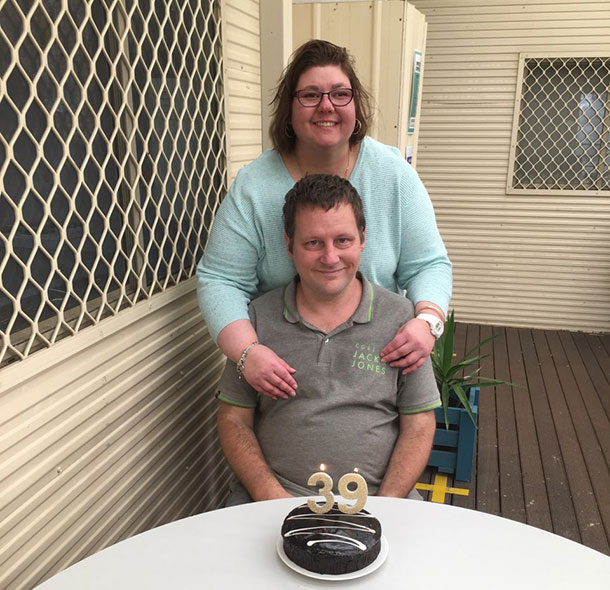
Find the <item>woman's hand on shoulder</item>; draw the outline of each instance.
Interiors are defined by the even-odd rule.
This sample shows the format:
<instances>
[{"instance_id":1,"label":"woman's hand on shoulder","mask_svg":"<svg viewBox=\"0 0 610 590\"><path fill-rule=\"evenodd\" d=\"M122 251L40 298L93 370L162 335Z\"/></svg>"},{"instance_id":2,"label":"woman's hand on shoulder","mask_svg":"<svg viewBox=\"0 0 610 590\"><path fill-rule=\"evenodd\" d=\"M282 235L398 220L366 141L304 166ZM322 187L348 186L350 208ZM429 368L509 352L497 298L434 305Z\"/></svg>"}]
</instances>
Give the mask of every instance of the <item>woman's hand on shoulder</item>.
<instances>
[{"instance_id":1,"label":"woman's hand on shoulder","mask_svg":"<svg viewBox=\"0 0 610 590\"><path fill-rule=\"evenodd\" d=\"M296 395L297 383L292 376L296 371L273 351L265 345L260 344L253 347L249 352L243 367L243 376L250 385L257 391L275 400L280 399L287 399Z\"/></svg>"},{"instance_id":2,"label":"woman's hand on shoulder","mask_svg":"<svg viewBox=\"0 0 610 590\"><path fill-rule=\"evenodd\" d=\"M435 337L431 334L429 324L424 320L413 318L401 326L396 333L394 337L381 351L381 361L389 364L393 367L398 367L403 369L402 374L410 374L423 365L426 360L430 355L435 343Z\"/></svg>"}]
</instances>

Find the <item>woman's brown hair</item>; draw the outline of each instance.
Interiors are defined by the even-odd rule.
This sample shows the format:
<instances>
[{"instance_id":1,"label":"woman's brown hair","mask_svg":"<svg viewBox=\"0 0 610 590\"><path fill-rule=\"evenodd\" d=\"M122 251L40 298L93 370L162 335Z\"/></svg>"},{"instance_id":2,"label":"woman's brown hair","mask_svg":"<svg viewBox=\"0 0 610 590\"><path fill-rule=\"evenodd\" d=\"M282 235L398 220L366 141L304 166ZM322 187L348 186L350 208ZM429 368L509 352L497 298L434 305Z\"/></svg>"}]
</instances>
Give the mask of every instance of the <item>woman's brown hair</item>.
<instances>
[{"instance_id":1,"label":"woman's brown hair","mask_svg":"<svg viewBox=\"0 0 610 590\"><path fill-rule=\"evenodd\" d=\"M303 44L294 52L289 63L283 72L272 101L273 111L269 132L274 148L281 153L291 153L294 149L297 139L291 126L291 115L294 93L300 76L311 67L331 65L339 66L349 79L354 95L356 122L355 130L350 139L350 145L354 145L362 141L368 131L371 115L371 98L360 82L355 72L353 57L345 49L327 41L314 39Z\"/></svg>"}]
</instances>

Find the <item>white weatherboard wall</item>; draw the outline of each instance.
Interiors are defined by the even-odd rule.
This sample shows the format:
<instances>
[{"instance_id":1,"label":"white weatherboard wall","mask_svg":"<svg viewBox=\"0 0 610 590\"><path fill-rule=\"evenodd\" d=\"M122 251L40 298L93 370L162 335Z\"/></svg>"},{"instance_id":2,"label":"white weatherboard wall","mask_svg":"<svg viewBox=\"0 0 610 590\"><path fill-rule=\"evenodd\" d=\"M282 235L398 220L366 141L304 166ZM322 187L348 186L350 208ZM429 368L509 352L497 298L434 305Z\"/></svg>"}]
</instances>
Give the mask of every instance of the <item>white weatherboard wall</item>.
<instances>
[{"instance_id":1,"label":"white weatherboard wall","mask_svg":"<svg viewBox=\"0 0 610 590\"><path fill-rule=\"evenodd\" d=\"M610 196L543 195L507 195L506 186L520 52L604 55L610 50L610 3L531 0L523 2L499 0L415 0L411 2L427 17L428 33L417 168L433 199L439 226L454 264L454 294L452 302L458 321L544 328L610 332Z\"/></svg>"},{"instance_id":2,"label":"white weatherboard wall","mask_svg":"<svg viewBox=\"0 0 610 590\"><path fill-rule=\"evenodd\" d=\"M208 336L193 293L193 279L111 318L0 372L1 470L2 491L0 509L0 588L27 588L81 558L140 531L217 506L226 491L228 477L214 430L215 404L213 387L225 362Z\"/></svg>"},{"instance_id":3,"label":"white weatherboard wall","mask_svg":"<svg viewBox=\"0 0 610 590\"><path fill-rule=\"evenodd\" d=\"M210 338L197 306L194 277L23 360L0 370L0 589L20 590L30 588L69 565L113 543L166 522L218 507L226 494L230 475L216 437L214 389L225 361ZM229 161L227 176L231 179L242 164L260 154L260 58L257 1L236 0L223 3L223 38L226 88L225 99Z\"/></svg>"},{"instance_id":4,"label":"white weatherboard wall","mask_svg":"<svg viewBox=\"0 0 610 590\"><path fill-rule=\"evenodd\" d=\"M227 130L229 150L229 186L240 168L258 156L262 152L261 107L261 65L259 0L225 0L223 4L223 18L225 45L224 49L226 106L228 126Z\"/></svg>"}]
</instances>

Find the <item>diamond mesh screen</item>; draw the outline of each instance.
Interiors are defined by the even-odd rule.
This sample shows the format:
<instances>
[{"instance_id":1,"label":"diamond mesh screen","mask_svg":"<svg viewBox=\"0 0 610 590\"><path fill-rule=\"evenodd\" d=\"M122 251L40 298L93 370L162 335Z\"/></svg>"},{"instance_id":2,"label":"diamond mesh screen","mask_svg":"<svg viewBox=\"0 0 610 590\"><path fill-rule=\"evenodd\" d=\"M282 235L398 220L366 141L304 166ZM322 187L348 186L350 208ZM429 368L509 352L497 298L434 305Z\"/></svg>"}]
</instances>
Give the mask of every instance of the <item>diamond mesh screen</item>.
<instances>
[{"instance_id":1,"label":"diamond mesh screen","mask_svg":"<svg viewBox=\"0 0 610 590\"><path fill-rule=\"evenodd\" d=\"M610 153L609 149L610 131L609 93L610 89L610 58L558 58L525 58L523 66L523 78L512 179L512 189L602 191L610 191Z\"/></svg>"},{"instance_id":2,"label":"diamond mesh screen","mask_svg":"<svg viewBox=\"0 0 610 590\"><path fill-rule=\"evenodd\" d=\"M0 301L1 365L18 360L194 275L218 201L225 190L224 126L221 71L220 0L4 0L0 5Z\"/></svg>"}]
</instances>

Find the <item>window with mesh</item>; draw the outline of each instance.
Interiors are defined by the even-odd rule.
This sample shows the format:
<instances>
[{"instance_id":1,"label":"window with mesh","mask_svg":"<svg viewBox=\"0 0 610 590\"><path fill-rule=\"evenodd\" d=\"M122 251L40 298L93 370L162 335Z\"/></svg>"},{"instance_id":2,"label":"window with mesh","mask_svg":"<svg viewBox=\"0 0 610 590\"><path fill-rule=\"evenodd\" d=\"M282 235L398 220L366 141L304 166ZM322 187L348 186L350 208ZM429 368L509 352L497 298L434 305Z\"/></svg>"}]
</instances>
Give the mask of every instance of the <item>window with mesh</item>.
<instances>
[{"instance_id":1,"label":"window with mesh","mask_svg":"<svg viewBox=\"0 0 610 590\"><path fill-rule=\"evenodd\" d=\"M220 0L6 0L0 4L0 331L2 338L0 366L25 357L192 276L206 240L214 212L225 189L225 163L220 26Z\"/></svg>"},{"instance_id":2,"label":"window with mesh","mask_svg":"<svg viewBox=\"0 0 610 590\"><path fill-rule=\"evenodd\" d=\"M514 151L510 174L510 189L528 191L581 191L586 193L610 191L610 57L526 57L521 60L521 74L522 84L517 116L517 125L513 138Z\"/></svg>"}]
</instances>

